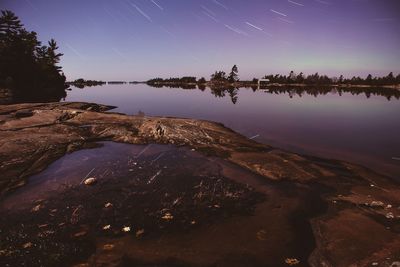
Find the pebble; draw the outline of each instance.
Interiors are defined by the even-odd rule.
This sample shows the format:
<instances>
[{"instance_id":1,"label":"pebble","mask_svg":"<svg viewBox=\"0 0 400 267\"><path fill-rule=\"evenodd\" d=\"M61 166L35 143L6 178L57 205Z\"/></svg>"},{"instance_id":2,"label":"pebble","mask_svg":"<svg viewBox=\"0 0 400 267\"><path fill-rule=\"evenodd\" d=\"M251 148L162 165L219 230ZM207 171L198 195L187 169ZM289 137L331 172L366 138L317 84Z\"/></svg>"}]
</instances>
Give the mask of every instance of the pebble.
<instances>
[{"instance_id":1,"label":"pebble","mask_svg":"<svg viewBox=\"0 0 400 267\"><path fill-rule=\"evenodd\" d=\"M162 219L167 220L172 220L173 219L173 215L171 213L167 212L162 218Z\"/></svg>"},{"instance_id":2,"label":"pebble","mask_svg":"<svg viewBox=\"0 0 400 267\"><path fill-rule=\"evenodd\" d=\"M84 182L85 185L93 185L97 182L96 178L91 177L91 178L86 179Z\"/></svg>"},{"instance_id":3,"label":"pebble","mask_svg":"<svg viewBox=\"0 0 400 267\"><path fill-rule=\"evenodd\" d=\"M129 226L126 226L122 228L122 231L125 232L130 232L131 230Z\"/></svg>"},{"instance_id":4,"label":"pebble","mask_svg":"<svg viewBox=\"0 0 400 267\"><path fill-rule=\"evenodd\" d=\"M31 211L34 212L38 212L40 210L41 206L41 204L36 205L35 207L33 207Z\"/></svg>"},{"instance_id":5,"label":"pebble","mask_svg":"<svg viewBox=\"0 0 400 267\"><path fill-rule=\"evenodd\" d=\"M85 235L88 233L86 231L83 231L79 232L73 235L76 237L80 237Z\"/></svg>"},{"instance_id":6,"label":"pebble","mask_svg":"<svg viewBox=\"0 0 400 267\"><path fill-rule=\"evenodd\" d=\"M390 212L386 214L386 218L389 219L394 219L394 217L393 213Z\"/></svg>"},{"instance_id":7,"label":"pebble","mask_svg":"<svg viewBox=\"0 0 400 267\"><path fill-rule=\"evenodd\" d=\"M32 247L34 245L30 242L26 243L23 245L24 250L25 249Z\"/></svg>"},{"instance_id":8,"label":"pebble","mask_svg":"<svg viewBox=\"0 0 400 267\"><path fill-rule=\"evenodd\" d=\"M286 260L285 258L285 263L291 266L296 265L297 265L301 262L297 259L293 258L287 258Z\"/></svg>"},{"instance_id":9,"label":"pebble","mask_svg":"<svg viewBox=\"0 0 400 267\"><path fill-rule=\"evenodd\" d=\"M103 244L103 249L106 250L111 250L115 247L114 246L113 244L105 244L104 246Z\"/></svg>"}]
</instances>

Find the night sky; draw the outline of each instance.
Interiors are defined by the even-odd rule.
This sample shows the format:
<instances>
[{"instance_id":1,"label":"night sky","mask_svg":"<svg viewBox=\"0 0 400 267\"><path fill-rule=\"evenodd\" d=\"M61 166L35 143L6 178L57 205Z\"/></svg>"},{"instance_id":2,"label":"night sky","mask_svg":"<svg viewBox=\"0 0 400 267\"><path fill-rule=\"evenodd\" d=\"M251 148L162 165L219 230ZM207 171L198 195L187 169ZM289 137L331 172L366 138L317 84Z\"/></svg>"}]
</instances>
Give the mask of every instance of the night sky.
<instances>
[{"instance_id":1,"label":"night sky","mask_svg":"<svg viewBox=\"0 0 400 267\"><path fill-rule=\"evenodd\" d=\"M396 74L400 72L400 0L233 0L47 0L0 0L0 8L12 10L22 21L27 29L36 31L43 42L55 37L63 56L61 64L69 81L78 78L109 80L145 80L151 78L189 75L209 77L215 70L229 70L233 64L238 64L240 78L247 79L273 73L303 72L307 74L317 72L335 76L342 74L346 77L354 75L385 75L392 70Z\"/></svg>"}]
</instances>

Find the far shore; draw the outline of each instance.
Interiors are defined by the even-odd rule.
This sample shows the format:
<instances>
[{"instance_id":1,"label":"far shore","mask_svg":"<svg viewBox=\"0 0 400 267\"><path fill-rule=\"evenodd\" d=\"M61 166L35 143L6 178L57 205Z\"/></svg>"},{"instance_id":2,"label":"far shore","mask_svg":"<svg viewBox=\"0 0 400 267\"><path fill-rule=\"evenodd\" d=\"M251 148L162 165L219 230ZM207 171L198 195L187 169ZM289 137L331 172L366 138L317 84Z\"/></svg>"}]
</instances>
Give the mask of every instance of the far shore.
<instances>
[{"instance_id":1,"label":"far shore","mask_svg":"<svg viewBox=\"0 0 400 267\"><path fill-rule=\"evenodd\" d=\"M238 88L245 87L254 87L258 88L258 87L262 88L271 87L325 87L348 88L380 88L395 89L400 90L400 84L388 85L371 85L363 84L365 85L343 84L315 84L293 83L262 83L259 87L259 84L251 81L241 81L232 83L226 82L215 82L209 81L205 83L193 83L171 82L156 82L152 83L146 82L134 82L136 83L131 82L131 84L147 84L151 86L174 86L191 87L200 86L213 88L234 87Z\"/></svg>"}]
</instances>

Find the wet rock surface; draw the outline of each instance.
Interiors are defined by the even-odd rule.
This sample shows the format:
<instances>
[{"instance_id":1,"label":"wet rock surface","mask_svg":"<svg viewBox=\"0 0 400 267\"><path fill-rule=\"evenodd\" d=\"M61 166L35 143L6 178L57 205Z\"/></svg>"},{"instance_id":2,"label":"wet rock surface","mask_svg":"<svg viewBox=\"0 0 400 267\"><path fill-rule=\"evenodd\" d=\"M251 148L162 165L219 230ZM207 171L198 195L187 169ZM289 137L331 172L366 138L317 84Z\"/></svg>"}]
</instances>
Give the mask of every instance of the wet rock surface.
<instances>
[{"instance_id":1,"label":"wet rock surface","mask_svg":"<svg viewBox=\"0 0 400 267\"><path fill-rule=\"evenodd\" d=\"M149 265L158 266L287 266L293 264L300 266L370 266L377 263L381 266L390 266L400 258L400 188L398 183L363 167L339 161L323 159L290 153L249 140L217 123L188 119L134 116L103 112L112 107L85 103L51 103L0 106L0 187L3 203L23 189L29 177L44 170L48 165L64 155L93 145L97 141L105 140L135 144L157 143L188 147L212 158L223 158L227 163L242 167L227 176L226 171L218 172L204 180L207 207L193 204L193 196L201 192L192 187L201 184L201 175L182 169L182 173L192 173L189 178L169 173L161 168L142 181L140 175L116 183L96 177L97 183L89 186L82 184L83 174L77 185L65 188L64 194L46 197L44 201L36 201L30 206L17 210L2 211L0 260L12 265L14 260L21 264L33 255L40 255L38 250L46 252L47 263L62 262L67 265L82 262L90 265L121 266ZM227 203L222 197L216 205L211 201L210 188L221 191L228 186L242 192L237 200ZM20 110L32 110L33 116L19 118L15 114ZM180 193L188 191L186 196L180 196L170 184L185 181L179 189ZM61 230L40 230L46 220ZM182 203L182 210L171 210L171 202ZM240 243L250 244L243 250L236 250ZM159 184L162 176L170 183ZM65 262L60 254L71 255ZM137 209L127 203L140 203ZM159 223L167 224L165 228L158 229ZM118 212L108 218L109 210ZM154 216L146 216L145 208ZM257 179L245 172L252 171ZM61 224L68 221L65 231ZM38 256L36 263L44 260ZM181 165L174 165L177 171ZM158 201L148 203L153 198ZM60 210L62 215L54 215ZM202 225L205 220L211 223ZM137 192L149 192L142 195Z\"/></svg>"},{"instance_id":2,"label":"wet rock surface","mask_svg":"<svg viewBox=\"0 0 400 267\"><path fill-rule=\"evenodd\" d=\"M12 207L2 207L0 223L1 229L1 247L2 255L0 262L2 266L40 266L69 265L89 257L96 249L96 240L100 238L116 239L125 236L147 240L156 240L166 233L174 235L193 230L203 226L212 224L217 221L235 216L244 216L253 214L256 204L265 200L265 194L254 191L251 187L237 183L223 176L216 165L211 164L203 157L188 158L184 150L180 151L171 148L156 157L142 155L141 159L134 163L131 158L126 162L96 171L97 182L89 187L82 183L74 182L64 187L54 188L44 198L33 201L26 201L23 196L35 194L35 188L27 188L21 197L7 201ZM45 195L36 195L37 198Z\"/></svg>"}]
</instances>

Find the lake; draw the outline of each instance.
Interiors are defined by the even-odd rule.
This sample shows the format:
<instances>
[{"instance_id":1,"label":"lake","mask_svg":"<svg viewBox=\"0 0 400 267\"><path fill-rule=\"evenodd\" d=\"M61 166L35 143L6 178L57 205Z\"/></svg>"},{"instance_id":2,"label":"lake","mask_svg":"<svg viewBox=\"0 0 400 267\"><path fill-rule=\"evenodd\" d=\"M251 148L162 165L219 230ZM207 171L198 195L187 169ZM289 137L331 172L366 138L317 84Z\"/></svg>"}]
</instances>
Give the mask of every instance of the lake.
<instances>
[{"instance_id":1,"label":"lake","mask_svg":"<svg viewBox=\"0 0 400 267\"><path fill-rule=\"evenodd\" d=\"M384 93L374 94L377 90L357 89L341 92L335 89L306 91L302 89L266 89L254 90L250 88L243 88L224 91L214 91L209 88L203 90L162 87L161 88L151 87L145 84L119 84L80 88L72 87L64 101L77 101L92 102L117 106L113 111L133 115L143 113L147 116L169 116L202 119L220 122L226 126L256 141L298 153L343 160L363 165L379 172L396 178L400 177L400 106L399 91L382 89Z\"/></svg>"}]
</instances>

